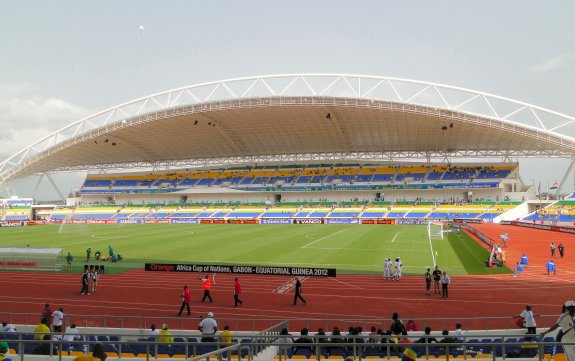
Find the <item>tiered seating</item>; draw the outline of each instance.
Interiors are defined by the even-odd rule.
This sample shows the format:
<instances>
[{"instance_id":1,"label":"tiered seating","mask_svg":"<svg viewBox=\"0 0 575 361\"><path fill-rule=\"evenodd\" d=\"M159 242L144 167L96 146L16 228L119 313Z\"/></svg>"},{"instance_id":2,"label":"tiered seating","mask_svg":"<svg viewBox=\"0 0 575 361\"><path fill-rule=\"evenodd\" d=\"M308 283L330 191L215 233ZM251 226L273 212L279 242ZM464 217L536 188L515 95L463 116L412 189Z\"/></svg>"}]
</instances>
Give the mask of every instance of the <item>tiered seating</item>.
<instances>
[{"instance_id":1,"label":"tiered seating","mask_svg":"<svg viewBox=\"0 0 575 361\"><path fill-rule=\"evenodd\" d=\"M328 175L325 180L326 183L330 183L345 182L349 183L354 179L359 170L358 165L354 166L335 166Z\"/></svg>"},{"instance_id":2,"label":"tiered seating","mask_svg":"<svg viewBox=\"0 0 575 361\"><path fill-rule=\"evenodd\" d=\"M214 181L212 185L214 186L219 185L235 185L239 184L242 179L248 174L248 168L242 169L232 169L224 170Z\"/></svg>"},{"instance_id":3,"label":"tiered seating","mask_svg":"<svg viewBox=\"0 0 575 361\"><path fill-rule=\"evenodd\" d=\"M228 219L229 218L238 218L253 219L257 218L265 212L265 209L251 208L239 208L241 209L236 209L227 214Z\"/></svg>"},{"instance_id":4,"label":"tiered seating","mask_svg":"<svg viewBox=\"0 0 575 361\"><path fill-rule=\"evenodd\" d=\"M115 214L114 218L116 219L139 218L143 218L149 215L150 215L151 211L148 207L123 207Z\"/></svg>"},{"instance_id":5,"label":"tiered seating","mask_svg":"<svg viewBox=\"0 0 575 361\"><path fill-rule=\"evenodd\" d=\"M509 201L505 202L498 202L500 203L492 202L482 202L480 203L489 207L485 212L478 217L478 218L491 220L500 215L516 207L522 203L520 202L512 202Z\"/></svg>"},{"instance_id":6,"label":"tiered seating","mask_svg":"<svg viewBox=\"0 0 575 361\"><path fill-rule=\"evenodd\" d=\"M393 205L391 209L386 215L386 217L393 218L403 218L410 210L412 208L411 205Z\"/></svg>"},{"instance_id":7,"label":"tiered seating","mask_svg":"<svg viewBox=\"0 0 575 361\"><path fill-rule=\"evenodd\" d=\"M296 183L301 184L319 184L323 183L324 179L328 174L329 168L323 168L319 165L311 165L306 168L301 172L301 176L298 178Z\"/></svg>"},{"instance_id":8,"label":"tiered seating","mask_svg":"<svg viewBox=\"0 0 575 361\"><path fill-rule=\"evenodd\" d=\"M167 215L168 218L194 218L199 215L202 211L202 209L200 208L180 208L171 213L171 214Z\"/></svg>"},{"instance_id":9,"label":"tiered seating","mask_svg":"<svg viewBox=\"0 0 575 361\"><path fill-rule=\"evenodd\" d=\"M424 178L428 171L428 168L425 166L403 166L398 168L398 173L395 179L397 181L402 181L407 178L407 179L411 178L415 181L420 181Z\"/></svg>"},{"instance_id":10,"label":"tiered seating","mask_svg":"<svg viewBox=\"0 0 575 361\"><path fill-rule=\"evenodd\" d=\"M72 219L80 220L81 219L111 219L120 209L116 206L94 206L90 207L81 207L77 208L72 216Z\"/></svg>"},{"instance_id":11,"label":"tiered seating","mask_svg":"<svg viewBox=\"0 0 575 361\"><path fill-rule=\"evenodd\" d=\"M331 218L357 218L359 215L363 210L364 209L356 208L334 208L330 214L326 217Z\"/></svg>"},{"instance_id":12,"label":"tiered seating","mask_svg":"<svg viewBox=\"0 0 575 361\"><path fill-rule=\"evenodd\" d=\"M29 206L12 206L12 207L5 210L5 220L8 221L25 221L30 220L31 214L31 207Z\"/></svg>"},{"instance_id":13,"label":"tiered seating","mask_svg":"<svg viewBox=\"0 0 575 361\"><path fill-rule=\"evenodd\" d=\"M72 208L55 208L52 212L50 216L50 219L55 220L63 220L67 218L70 218L74 211L74 209Z\"/></svg>"},{"instance_id":14,"label":"tiered seating","mask_svg":"<svg viewBox=\"0 0 575 361\"><path fill-rule=\"evenodd\" d=\"M260 186L266 184L268 180L274 173L276 169L264 169L254 168L248 172L244 179L239 183L242 185L256 185Z\"/></svg>"},{"instance_id":15,"label":"tiered seating","mask_svg":"<svg viewBox=\"0 0 575 361\"><path fill-rule=\"evenodd\" d=\"M433 204L418 204L410 209L408 213L405 216L405 218L426 218L429 213L433 210Z\"/></svg>"},{"instance_id":16,"label":"tiered seating","mask_svg":"<svg viewBox=\"0 0 575 361\"><path fill-rule=\"evenodd\" d=\"M441 179L444 180L466 180L476 176L478 171L478 167L468 167L450 166L446 171Z\"/></svg>"},{"instance_id":17,"label":"tiered seating","mask_svg":"<svg viewBox=\"0 0 575 361\"><path fill-rule=\"evenodd\" d=\"M471 219L476 218L480 215L484 213L488 207L484 205L468 204L470 205L441 205L437 207L434 211L429 214L429 218L446 219L460 218Z\"/></svg>"},{"instance_id":18,"label":"tiered seating","mask_svg":"<svg viewBox=\"0 0 575 361\"><path fill-rule=\"evenodd\" d=\"M427 180L430 181L434 181L439 180L441 179L448 168L447 166L433 166L429 172L427 176Z\"/></svg>"},{"instance_id":19,"label":"tiered seating","mask_svg":"<svg viewBox=\"0 0 575 361\"><path fill-rule=\"evenodd\" d=\"M270 208L262 214L262 218L289 218L293 217L296 213L298 209L288 208Z\"/></svg>"},{"instance_id":20,"label":"tiered seating","mask_svg":"<svg viewBox=\"0 0 575 361\"><path fill-rule=\"evenodd\" d=\"M367 207L361 214L360 218L365 219L371 219L384 218L384 217L387 212L387 208Z\"/></svg>"},{"instance_id":21,"label":"tiered seating","mask_svg":"<svg viewBox=\"0 0 575 361\"><path fill-rule=\"evenodd\" d=\"M272 184L290 184L295 183L302 171L300 167L293 168L289 167L281 167L270 176L269 183Z\"/></svg>"},{"instance_id":22,"label":"tiered seating","mask_svg":"<svg viewBox=\"0 0 575 361\"><path fill-rule=\"evenodd\" d=\"M394 167L380 166L375 169L374 175L372 179L372 182L389 182L393 180L393 177L396 172L396 167Z\"/></svg>"},{"instance_id":23,"label":"tiered seating","mask_svg":"<svg viewBox=\"0 0 575 361\"><path fill-rule=\"evenodd\" d=\"M501 178L505 178L509 176L516 167L512 165L502 165L498 166L482 167L482 168L477 176L478 179L486 179L490 178L494 179Z\"/></svg>"}]
</instances>

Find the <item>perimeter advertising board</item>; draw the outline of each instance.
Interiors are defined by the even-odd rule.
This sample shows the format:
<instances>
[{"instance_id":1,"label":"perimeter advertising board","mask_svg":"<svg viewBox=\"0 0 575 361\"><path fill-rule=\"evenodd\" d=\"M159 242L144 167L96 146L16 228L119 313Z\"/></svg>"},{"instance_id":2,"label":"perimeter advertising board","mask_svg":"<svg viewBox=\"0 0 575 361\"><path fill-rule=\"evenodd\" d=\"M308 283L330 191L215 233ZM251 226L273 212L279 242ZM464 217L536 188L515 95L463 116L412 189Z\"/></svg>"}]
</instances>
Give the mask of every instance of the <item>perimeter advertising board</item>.
<instances>
[{"instance_id":1,"label":"perimeter advertising board","mask_svg":"<svg viewBox=\"0 0 575 361\"><path fill-rule=\"evenodd\" d=\"M275 275L298 276L336 277L336 269L330 268L289 267L271 266L248 266L244 265L240 266L222 265L188 264L173 264L145 263L145 270L153 272L190 272L213 273L236 274L261 275Z\"/></svg>"}]
</instances>

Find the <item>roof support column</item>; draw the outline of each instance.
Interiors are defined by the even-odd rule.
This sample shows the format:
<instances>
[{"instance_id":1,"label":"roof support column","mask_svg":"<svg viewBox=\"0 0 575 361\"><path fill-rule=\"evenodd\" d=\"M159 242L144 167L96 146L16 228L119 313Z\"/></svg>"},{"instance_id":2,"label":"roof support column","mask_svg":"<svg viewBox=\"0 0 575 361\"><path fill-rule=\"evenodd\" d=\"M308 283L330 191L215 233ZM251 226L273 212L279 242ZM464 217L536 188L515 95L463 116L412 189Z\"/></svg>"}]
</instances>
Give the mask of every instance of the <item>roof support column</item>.
<instances>
[{"instance_id":1,"label":"roof support column","mask_svg":"<svg viewBox=\"0 0 575 361\"><path fill-rule=\"evenodd\" d=\"M65 203L66 201L66 199L60 191L53 180L49 174L50 173L43 173L43 175L45 174L47 178L60 197L63 202Z\"/></svg>"},{"instance_id":2,"label":"roof support column","mask_svg":"<svg viewBox=\"0 0 575 361\"><path fill-rule=\"evenodd\" d=\"M556 196L558 195L567 179L567 178L571 173L574 167L575 163L575 158L571 158L571 160L570 164L563 177L556 190L555 195Z\"/></svg>"}]
</instances>

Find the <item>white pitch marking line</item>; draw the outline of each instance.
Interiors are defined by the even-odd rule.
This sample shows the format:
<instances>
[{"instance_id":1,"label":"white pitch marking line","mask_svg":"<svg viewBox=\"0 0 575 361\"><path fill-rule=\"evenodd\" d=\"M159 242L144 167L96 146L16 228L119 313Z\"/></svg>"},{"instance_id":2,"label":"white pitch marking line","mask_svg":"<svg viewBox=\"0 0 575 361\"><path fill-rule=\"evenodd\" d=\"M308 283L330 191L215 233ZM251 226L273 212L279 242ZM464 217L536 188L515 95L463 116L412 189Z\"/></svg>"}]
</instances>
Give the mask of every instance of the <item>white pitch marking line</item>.
<instances>
[{"instance_id":1,"label":"white pitch marking line","mask_svg":"<svg viewBox=\"0 0 575 361\"><path fill-rule=\"evenodd\" d=\"M398 231L393 238L391 242L392 244L394 242L399 233Z\"/></svg>"},{"instance_id":2,"label":"white pitch marking line","mask_svg":"<svg viewBox=\"0 0 575 361\"><path fill-rule=\"evenodd\" d=\"M345 282L337 279L338 278L333 278L333 280L334 280L345 285L353 287L360 289L364 290L362 289L365 289L356 285Z\"/></svg>"},{"instance_id":3,"label":"white pitch marking line","mask_svg":"<svg viewBox=\"0 0 575 361\"><path fill-rule=\"evenodd\" d=\"M328 238L342 232L346 230L347 229L342 229L342 230L335 232L324 237L318 239L302 246L299 248L301 249L305 248L315 243Z\"/></svg>"}]
</instances>

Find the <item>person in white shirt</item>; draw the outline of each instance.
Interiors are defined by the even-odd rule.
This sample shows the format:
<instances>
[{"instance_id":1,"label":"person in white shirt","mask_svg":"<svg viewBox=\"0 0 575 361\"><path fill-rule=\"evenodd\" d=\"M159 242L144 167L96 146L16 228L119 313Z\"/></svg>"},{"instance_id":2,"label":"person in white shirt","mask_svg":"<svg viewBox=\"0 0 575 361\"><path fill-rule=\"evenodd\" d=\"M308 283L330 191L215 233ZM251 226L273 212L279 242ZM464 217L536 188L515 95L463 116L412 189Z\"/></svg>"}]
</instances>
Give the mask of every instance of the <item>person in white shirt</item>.
<instances>
[{"instance_id":1,"label":"person in white shirt","mask_svg":"<svg viewBox=\"0 0 575 361\"><path fill-rule=\"evenodd\" d=\"M153 336L158 336L160 334L160 330L158 329L157 328L155 324L152 324L150 330L150 335Z\"/></svg>"},{"instance_id":2,"label":"person in white shirt","mask_svg":"<svg viewBox=\"0 0 575 361\"><path fill-rule=\"evenodd\" d=\"M560 327L562 328L563 334L561 341L563 349L568 361L575 361L575 332L574 328L575 308L575 301L570 300L565 303L566 312L560 315L559 319L557 320L555 324L546 331L544 331L541 335L542 338L548 333Z\"/></svg>"},{"instance_id":3,"label":"person in white shirt","mask_svg":"<svg viewBox=\"0 0 575 361\"><path fill-rule=\"evenodd\" d=\"M62 328L64 317L63 308L60 308L60 309L53 312L52 315L53 320L52 321L52 326L53 332L62 332Z\"/></svg>"},{"instance_id":4,"label":"person in white shirt","mask_svg":"<svg viewBox=\"0 0 575 361\"><path fill-rule=\"evenodd\" d=\"M526 305L524 310L523 310L519 316L519 317L523 319L524 327L528 328L527 329L527 334L536 334L536 324L535 317L539 317L539 315L534 315L531 305Z\"/></svg>"},{"instance_id":5,"label":"person in white shirt","mask_svg":"<svg viewBox=\"0 0 575 361\"><path fill-rule=\"evenodd\" d=\"M464 331L462 330L462 326L460 323L456 323L456 326L455 335L457 339L457 342L464 342Z\"/></svg>"},{"instance_id":6,"label":"person in white shirt","mask_svg":"<svg viewBox=\"0 0 575 361\"><path fill-rule=\"evenodd\" d=\"M79 335L79 331L76 326L74 323L67 327L63 336L62 339L65 342L71 342L81 340L81 338ZM73 350L74 350L74 348L79 350L83 348L81 344L74 344L71 343L63 345L64 349L68 351L69 352Z\"/></svg>"},{"instance_id":7,"label":"person in white shirt","mask_svg":"<svg viewBox=\"0 0 575 361\"><path fill-rule=\"evenodd\" d=\"M5 321L1 323L3 327L2 330L4 332L16 332L16 328L13 324L9 324Z\"/></svg>"},{"instance_id":8,"label":"person in white shirt","mask_svg":"<svg viewBox=\"0 0 575 361\"><path fill-rule=\"evenodd\" d=\"M214 336L218 330L216 321L213 317L213 313L209 311L208 317L203 319L198 326L198 328L202 333L201 342L215 342Z\"/></svg>"},{"instance_id":9,"label":"person in white shirt","mask_svg":"<svg viewBox=\"0 0 575 361\"><path fill-rule=\"evenodd\" d=\"M395 261L395 280L398 281L401 279L402 273L402 263L400 258L398 256Z\"/></svg>"}]
</instances>

